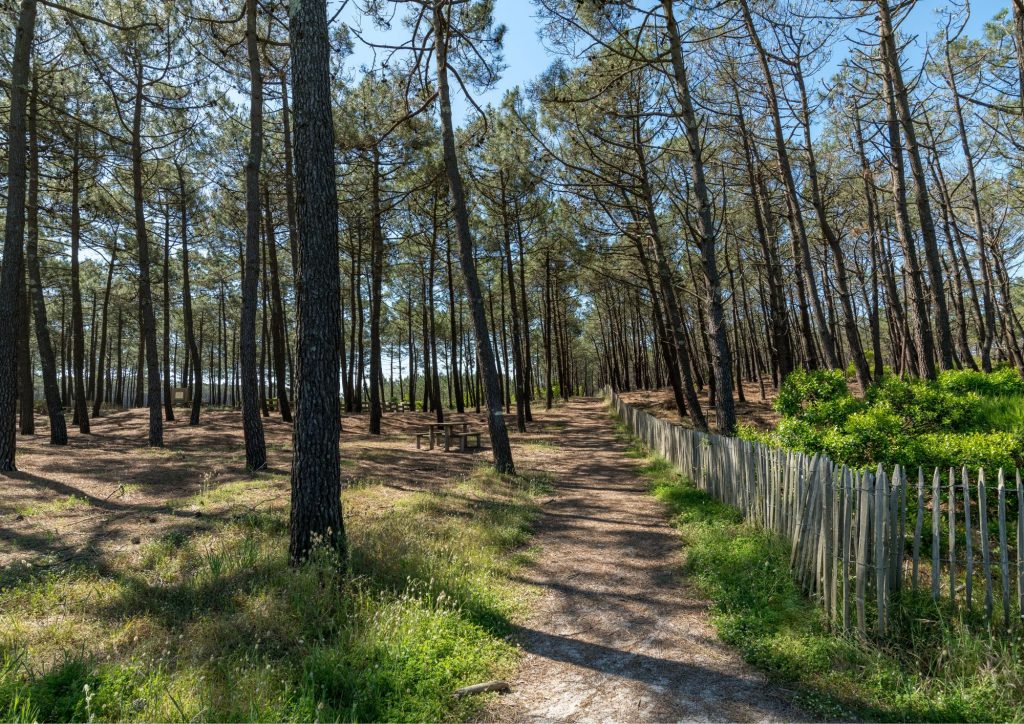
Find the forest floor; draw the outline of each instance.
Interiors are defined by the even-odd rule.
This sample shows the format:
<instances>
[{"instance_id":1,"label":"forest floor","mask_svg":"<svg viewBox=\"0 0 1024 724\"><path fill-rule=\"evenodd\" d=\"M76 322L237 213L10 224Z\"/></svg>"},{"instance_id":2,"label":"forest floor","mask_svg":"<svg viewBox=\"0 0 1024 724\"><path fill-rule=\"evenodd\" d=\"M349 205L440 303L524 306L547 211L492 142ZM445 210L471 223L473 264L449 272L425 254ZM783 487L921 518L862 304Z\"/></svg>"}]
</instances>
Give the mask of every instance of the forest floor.
<instances>
[{"instance_id":1,"label":"forest floor","mask_svg":"<svg viewBox=\"0 0 1024 724\"><path fill-rule=\"evenodd\" d=\"M382 591L413 574L432 579L437 566L457 565L452 580L467 585L474 566L489 570L484 596L503 596L474 613L479 594L465 593L469 620L508 619L508 639L517 643L522 655L511 693L491 700L483 717L505 721L529 719L735 720L800 718L785 697L717 637L708 619L707 604L681 576L682 549L662 504L651 496L636 459L599 399L589 399L537 410L526 434L511 433L514 453L535 502L495 497L494 484L479 476L491 454L416 450L413 434L432 418L424 413L386 413L381 437L366 435L366 416L345 416L341 443L346 492L346 524L353 539L353 567ZM93 422L92 435L72 434L67 449L48 446L42 418L37 436L19 439L19 472L4 476L0 489L0 593L5 587L19 625L11 641L25 647L37 671L66 660L68 649L101 666L119 665L139 694L106 709L112 716L286 718L311 716L301 686L290 693L274 688L301 654L285 645L266 660L266 673L254 667L260 641L244 643L246 629L268 625L254 614L280 595L274 587L291 575L274 559L263 572L262 563L279 548L288 505L291 427L274 417L265 420L269 468L255 477L245 472L240 417L235 411L205 411L199 428L188 427L184 409L165 428L165 448L146 448L146 410L113 412ZM437 718L452 683L510 658L498 650L461 673L453 669L411 708L351 709L360 718ZM237 709L247 693L244 684L233 693L230 675L214 690L194 683L220 675L206 637L227 636L228 654L247 677L277 677L255 690L279 693L249 709ZM394 567L386 540L401 549L435 545L439 550ZM496 551L482 564L447 549L487 545ZM157 685L130 662L163 657ZM163 649L174 631L198 629L196 643ZM307 618L294 601L282 608L289 632ZM158 597L160 586L173 588L159 613L133 592ZM536 515L530 543L516 531L530 515ZM519 561L506 568L495 559L519 546ZM447 415L486 430L483 415ZM460 525L475 531L466 542L454 538ZM141 642L137 630L154 632L153 646ZM223 538L228 569L215 548ZM147 692L157 688L169 692L151 700ZM213 622L234 634L209 632ZM51 709L67 718L82 711ZM97 606L112 595L120 604ZM472 712L465 704L447 713ZM502 663L493 673L512 672ZM250 535L257 550L244 547Z\"/></svg>"},{"instance_id":2,"label":"forest floor","mask_svg":"<svg viewBox=\"0 0 1024 724\"><path fill-rule=\"evenodd\" d=\"M748 381L743 382L744 401L735 403L738 421L761 431L771 430L778 423L780 416L772 407L776 393L768 380L765 384L763 399L759 383ZM654 390L642 390L619 393L620 398L626 403L642 409L655 416L691 428L688 418L680 418L677 413L671 388L666 387ZM711 429L715 429L715 408L709 405L708 389L706 387L697 394Z\"/></svg>"},{"instance_id":3,"label":"forest floor","mask_svg":"<svg viewBox=\"0 0 1024 724\"><path fill-rule=\"evenodd\" d=\"M220 520L240 513L288 508L292 428L275 414L263 419L269 466L256 477L246 473L240 412L227 410L204 410L199 427L188 427L186 409L175 409L176 421L164 423L164 448L147 448L148 410L134 409L107 413L91 422L91 435L79 435L69 419L70 443L65 449L49 446L45 418L37 417L37 435L18 439L18 472L0 475L0 586L21 568L31 569L72 562L99 560L171 534L189 534L214 528ZM380 485L394 493L440 489L470 474L476 466L489 460L488 451L464 454L416 450L414 434L434 419L430 413L385 413L380 437L367 434L367 414L345 415L341 439L343 487ZM561 421L555 417L531 424L528 434L515 436L515 458L528 468L542 466ZM471 429L487 430L484 414L446 414L446 421L469 421Z\"/></svg>"}]
</instances>

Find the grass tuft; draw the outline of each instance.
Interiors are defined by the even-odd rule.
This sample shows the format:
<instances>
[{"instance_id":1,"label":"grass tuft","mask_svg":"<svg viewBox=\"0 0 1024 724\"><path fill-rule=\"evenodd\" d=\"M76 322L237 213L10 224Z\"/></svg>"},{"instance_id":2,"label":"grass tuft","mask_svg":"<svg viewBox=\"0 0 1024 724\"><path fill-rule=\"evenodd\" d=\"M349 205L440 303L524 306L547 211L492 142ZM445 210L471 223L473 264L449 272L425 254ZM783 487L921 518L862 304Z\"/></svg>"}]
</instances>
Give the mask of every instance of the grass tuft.
<instances>
[{"instance_id":1,"label":"grass tuft","mask_svg":"<svg viewBox=\"0 0 1024 724\"><path fill-rule=\"evenodd\" d=\"M543 476L501 477L483 469L452 488L433 492L402 493L372 484L344 493L350 548L350 573L339 576L336 561L320 558L296 569L287 560L287 510L245 512L243 488L202 491L203 503L239 504L241 511L208 532L174 532L117 559L37 573L0 592L0 719L13 721L144 720L345 720L422 721L471 717L482 699L454 701L453 689L507 673L516 661L516 648L506 640L512 618L522 613L524 596L507 578L528 539ZM273 481L258 478L243 483L251 489Z\"/></svg>"}]
</instances>

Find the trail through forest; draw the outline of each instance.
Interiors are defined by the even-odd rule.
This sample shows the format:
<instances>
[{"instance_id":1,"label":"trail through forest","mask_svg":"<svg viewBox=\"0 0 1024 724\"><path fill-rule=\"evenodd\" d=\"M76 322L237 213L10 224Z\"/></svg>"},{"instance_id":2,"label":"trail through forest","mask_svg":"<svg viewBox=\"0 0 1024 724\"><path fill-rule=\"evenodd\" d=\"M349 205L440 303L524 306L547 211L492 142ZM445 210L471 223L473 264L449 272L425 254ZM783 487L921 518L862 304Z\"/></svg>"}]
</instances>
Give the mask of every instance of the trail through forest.
<instances>
[{"instance_id":1,"label":"trail through forest","mask_svg":"<svg viewBox=\"0 0 1024 724\"><path fill-rule=\"evenodd\" d=\"M556 488L555 497L543 507L537 531L538 560L521 574L527 582L542 592L517 635L526 655L508 694L496 700L484 718L505 721L533 720L714 721L789 720L804 718L760 674L717 639L708 619L707 604L680 575L682 547L660 504L647 491L601 400L586 399L570 402L564 413L565 425L558 439L563 453L552 462Z\"/></svg>"}]
</instances>

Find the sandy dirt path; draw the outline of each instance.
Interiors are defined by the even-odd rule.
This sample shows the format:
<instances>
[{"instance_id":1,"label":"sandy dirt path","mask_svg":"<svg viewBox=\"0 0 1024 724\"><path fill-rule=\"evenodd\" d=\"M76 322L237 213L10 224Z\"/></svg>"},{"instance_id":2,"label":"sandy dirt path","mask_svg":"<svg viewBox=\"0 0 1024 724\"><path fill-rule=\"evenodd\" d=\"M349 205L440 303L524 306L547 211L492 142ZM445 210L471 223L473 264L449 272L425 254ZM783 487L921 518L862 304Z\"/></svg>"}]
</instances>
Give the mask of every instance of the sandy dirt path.
<instances>
[{"instance_id":1,"label":"sandy dirt path","mask_svg":"<svg viewBox=\"0 0 1024 724\"><path fill-rule=\"evenodd\" d=\"M559 410L564 426L556 438L561 453L544 462L555 476L556 494L543 508L535 541L540 550L536 562L522 572L524 580L541 591L529 618L516 633L526 655L509 694L494 700L483 718L502 721L736 721L801 719L801 714L755 670L718 640L708 620L707 604L680 575L682 550L678 533L668 524L663 506L647 493L636 461L627 457L603 402L594 399L574 401Z\"/></svg>"}]
</instances>

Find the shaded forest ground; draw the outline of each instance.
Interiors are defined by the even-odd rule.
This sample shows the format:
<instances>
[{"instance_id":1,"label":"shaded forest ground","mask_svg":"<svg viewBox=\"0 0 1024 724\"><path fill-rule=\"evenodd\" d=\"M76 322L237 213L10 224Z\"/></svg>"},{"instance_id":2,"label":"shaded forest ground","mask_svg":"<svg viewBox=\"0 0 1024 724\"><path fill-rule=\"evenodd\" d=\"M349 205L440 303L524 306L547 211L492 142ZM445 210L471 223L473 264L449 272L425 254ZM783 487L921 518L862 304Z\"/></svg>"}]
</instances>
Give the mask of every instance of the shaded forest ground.
<instances>
[{"instance_id":1,"label":"shaded forest ground","mask_svg":"<svg viewBox=\"0 0 1024 724\"><path fill-rule=\"evenodd\" d=\"M169 535L205 531L237 513L285 509L288 503L292 428L276 417L264 418L268 455L268 469L253 477L246 472L240 413L233 411L204 411L200 427L187 426L187 409L176 410L176 421L165 424L165 448L146 448L148 410L136 409L112 413L92 422L92 435L71 434L70 445L63 449L48 445L44 418L37 418L37 436L19 439L19 472L5 475L0 495L0 581L17 576L20 569L33 569L71 562L86 562L129 551L132 547ZM464 454L416 450L413 434L435 418L430 413L385 413L381 437L367 435L367 415L346 415L343 420L342 465L345 486L382 485L385 495L437 489L469 474L476 465L490 461L489 450ZM553 417L531 424L526 435L515 435L516 459L528 468L542 463L562 422ZM471 428L487 431L484 415L446 415L446 420L467 420Z\"/></svg>"},{"instance_id":2,"label":"shaded forest ground","mask_svg":"<svg viewBox=\"0 0 1024 724\"><path fill-rule=\"evenodd\" d=\"M340 580L332 560L319 560L295 570L287 562L290 426L266 419L270 467L254 477L245 473L238 412L210 411L197 429L180 420L165 427L165 450L145 448L145 411L116 412L96 422L93 436L73 435L68 449L51 448L44 435L21 441L20 472L0 480L0 720L427 720L465 718L480 702L452 700L454 688L509 672L517 659L509 628L528 598L510 574L528 559L531 522L550 485L542 470L560 453L554 439L567 423L561 407L544 416L513 443L521 475L501 479L488 469L489 450L466 454L416 450L412 432L431 418L422 414L387 414L382 437L365 435L366 417L347 416L342 437L345 519L349 544L349 576ZM484 428L479 416L466 415L476 429Z\"/></svg>"},{"instance_id":3,"label":"shaded forest ground","mask_svg":"<svg viewBox=\"0 0 1024 724\"><path fill-rule=\"evenodd\" d=\"M758 383L747 381L743 383L745 401L735 403L738 422L749 425L759 430L764 431L773 428L781 417L772 407L776 393L771 386L770 381L766 380L764 389L765 399L761 399L761 391ZM691 427L688 419L678 417L671 388L667 387L654 390L641 390L619 393L620 398L626 403L642 409L655 416L686 427ZM708 389L706 387L697 393L711 428L715 430L715 418L714 409L709 403Z\"/></svg>"}]
</instances>

